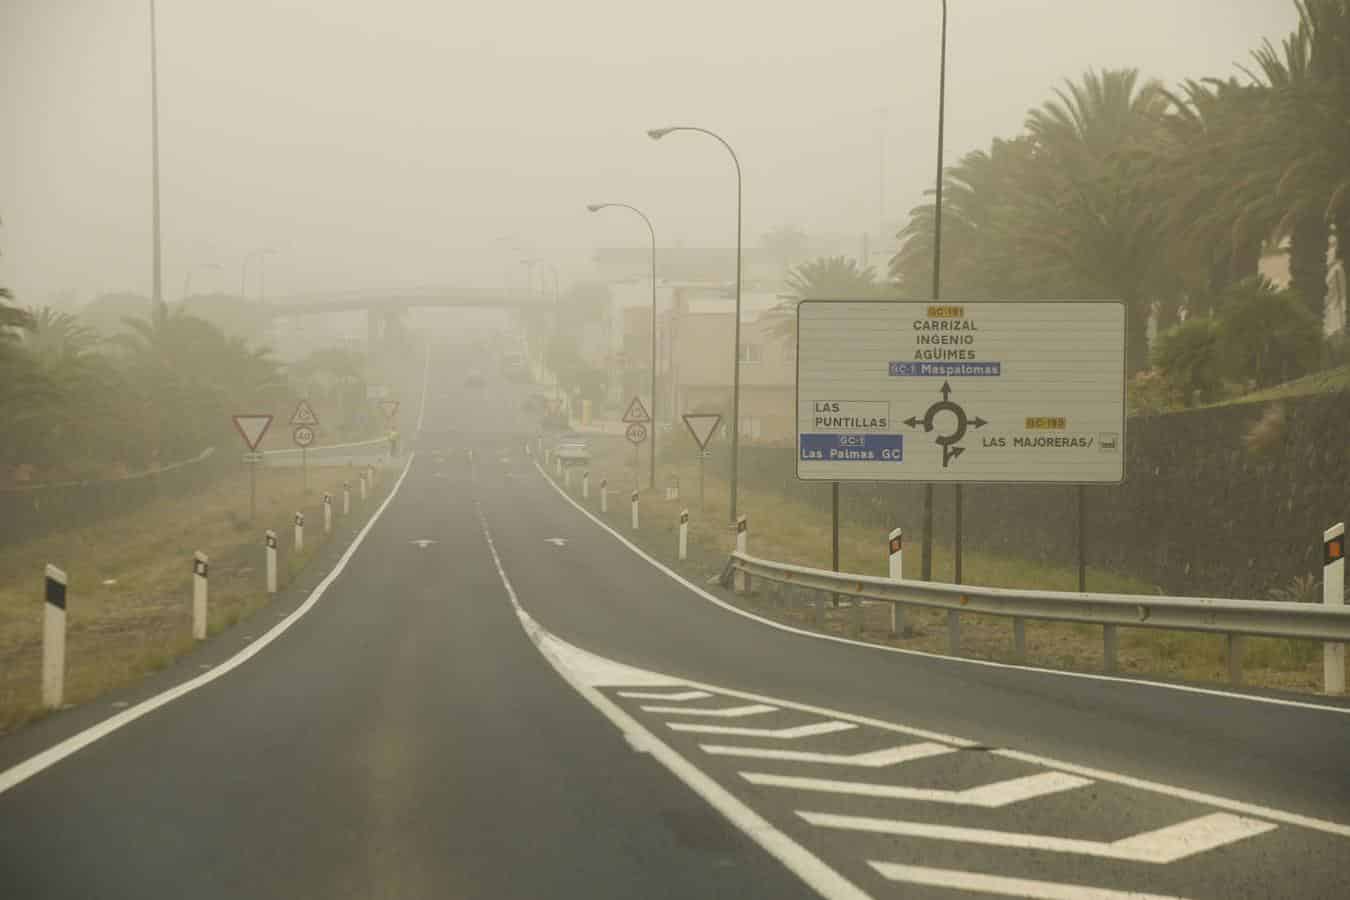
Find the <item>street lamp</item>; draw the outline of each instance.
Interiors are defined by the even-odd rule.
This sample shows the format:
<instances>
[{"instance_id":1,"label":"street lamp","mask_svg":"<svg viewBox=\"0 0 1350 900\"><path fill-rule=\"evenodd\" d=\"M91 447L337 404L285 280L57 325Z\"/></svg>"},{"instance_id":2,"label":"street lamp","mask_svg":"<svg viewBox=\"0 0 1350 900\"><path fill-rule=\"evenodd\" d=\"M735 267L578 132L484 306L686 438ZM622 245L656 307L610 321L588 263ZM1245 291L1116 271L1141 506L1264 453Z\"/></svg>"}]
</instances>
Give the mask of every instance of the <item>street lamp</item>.
<instances>
[{"instance_id":1,"label":"street lamp","mask_svg":"<svg viewBox=\"0 0 1350 900\"><path fill-rule=\"evenodd\" d=\"M655 489L656 455L656 444L658 427L657 416L657 306L656 283L656 242L654 228L648 216L639 209L626 203L587 204L587 209L593 213L612 207L628 209L642 218L648 228L651 242L650 258L652 302L651 319L651 344L650 409L651 427L649 455L649 488Z\"/></svg>"},{"instance_id":2,"label":"street lamp","mask_svg":"<svg viewBox=\"0 0 1350 900\"><path fill-rule=\"evenodd\" d=\"M948 5L946 0L942 0L942 13L936 173L932 297L936 302L940 297L941 234L943 175L943 150L945 107L945 65ZM923 528L924 536L921 558L921 576L924 581L931 580L932 571L933 486L931 482L925 484L923 496ZM957 538L955 552L955 581L960 582L961 557L960 540L962 505L962 488L959 483L955 487L955 505Z\"/></svg>"},{"instance_id":3,"label":"street lamp","mask_svg":"<svg viewBox=\"0 0 1350 900\"><path fill-rule=\"evenodd\" d=\"M731 440L730 521L735 523L737 515L737 493L739 462L739 408L740 358L741 292L742 198L742 173L738 157L728 142L715 132L697 126L671 126L648 130L647 135L654 140L659 140L672 132L681 131L694 131L710 136L722 144L731 156L736 169L737 181L737 209L735 311L733 361L733 391Z\"/></svg>"},{"instance_id":4,"label":"street lamp","mask_svg":"<svg viewBox=\"0 0 1350 900\"><path fill-rule=\"evenodd\" d=\"M191 285L193 272L198 269L206 269L219 270L223 267L218 263L201 263L189 266L185 275L182 298L186 300L191 292Z\"/></svg>"},{"instance_id":5,"label":"street lamp","mask_svg":"<svg viewBox=\"0 0 1350 900\"><path fill-rule=\"evenodd\" d=\"M160 212L159 148L157 69L157 48L155 2L150 0L149 8L150 16L151 121L152 131L152 224L153 239L152 316L153 321L162 321L167 314L162 289L162 252Z\"/></svg>"},{"instance_id":6,"label":"street lamp","mask_svg":"<svg viewBox=\"0 0 1350 900\"><path fill-rule=\"evenodd\" d=\"M247 268L251 259L257 257L260 261L260 266L264 265L262 259L268 255L274 255L277 251L271 248L260 248L246 254L243 259L241 267L241 282L240 295L241 299L245 297ZM263 271L260 267L260 292L259 297L260 301L264 298L265 284Z\"/></svg>"}]
</instances>

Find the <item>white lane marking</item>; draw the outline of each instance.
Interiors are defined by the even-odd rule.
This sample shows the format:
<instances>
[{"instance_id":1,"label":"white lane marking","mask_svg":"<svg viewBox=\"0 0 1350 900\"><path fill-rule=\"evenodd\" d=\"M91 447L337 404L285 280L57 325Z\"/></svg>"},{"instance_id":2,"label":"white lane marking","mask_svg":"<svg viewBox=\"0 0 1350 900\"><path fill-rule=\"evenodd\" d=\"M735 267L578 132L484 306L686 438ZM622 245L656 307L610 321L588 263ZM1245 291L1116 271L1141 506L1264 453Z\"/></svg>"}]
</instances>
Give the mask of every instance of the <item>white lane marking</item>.
<instances>
[{"instance_id":1,"label":"white lane marking","mask_svg":"<svg viewBox=\"0 0 1350 900\"><path fill-rule=\"evenodd\" d=\"M647 712L680 715L701 716L719 718L739 718L778 711L777 707L764 704L752 704L748 705L714 709L656 705L652 706L645 705L640 707L642 711Z\"/></svg>"},{"instance_id":2,"label":"white lane marking","mask_svg":"<svg viewBox=\"0 0 1350 900\"><path fill-rule=\"evenodd\" d=\"M568 644L545 630L524 610L504 569L480 507L478 513L486 541L500 579L526 634L564 680L613 723L635 749L640 748L651 755L734 825L827 900L872 900L868 895L695 767L597 689L607 674L623 674L621 670L628 670L640 678L635 684L662 683L659 675L608 661ZM607 670L594 660L610 663ZM603 678L599 683L590 679L598 674Z\"/></svg>"},{"instance_id":3,"label":"white lane marking","mask_svg":"<svg viewBox=\"0 0 1350 900\"><path fill-rule=\"evenodd\" d=\"M278 638L313 607L343 570L385 510L393 500L409 471L416 452L410 454L402 472L390 492L330 571L316 586L301 605L269 630L228 659L206 672L137 704L82 731L0 773L0 795L85 747L159 708L222 677L248 660Z\"/></svg>"},{"instance_id":4,"label":"white lane marking","mask_svg":"<svg viewBox=\"0 0 1350 900\"><path fill-rule=\"evenodd\" d=\"M1006 780L964 790L924 789L894 785L824 779L753 772L738 772L741 777L755 785L886 799L900 799L989 808L999 808L1018 802L1081 787L1093 783L1088 779L1057 772L1045 772Z\"/></svg>"},{"instance_id":5,"label":"white lane marking","mask_svg":"<svg viewBox=\"0 0 1350 900\"><path fill-rule=\"evenodd\" d=\"M715 696L707 691L697 690L692 690L674 693L645 692L637 691L619 691L618 695L625 698L649 700L661 700L669 702L680 702L699 699L704 699Z\"/></svg>"},{"instance_id":6,"label":"white lane marking","mask_svg":"<svg viewBox=\"0 0 1350 900\"><path fill-rule=\"evenodd\" d=\"M688 723L666 723L672 730L684 732L714 734L723 734L787 740L816 736L854 729L857 725L849 722L835 721L827 721L799 726L776 729L712 725Z\"/></svg>"},{"instance_id":7,"label":"white lane marking","mask_svg":"<svg viewBox=\"0 0 1350 900\"><path fill-rule=\"evenodd\" d=\"M1078 884L1071 884L998 876L955 870L869 861L870 865L888 880L921 885L1023 898L1037 898L1041 900L1184 900L1176 896L1115 890Z\"/></svg>"},{"instance_id":8,"label":"white lane marking","mask_svg":"<svg viewBox=\"0 0 1350 900\"><path fill-rule=\"evenodd\" d=\"M904 654L955 663L990 666L1067 677L1080 677L1094 680L1212 695L1237 700L1246 700L1350 714L1350 708L1333 707L1187 686L1151 682L1134 679L1015 666L964 657L949 657L901 648L886 647L794 628L739 609L704 591L638 548L561 491L536 464L536 468L555 492L593 522L645 561L697 595L731 612L790 633L882 651ZM1109 771L1087 767L1049 757L1008 750L994 750L1001 755L1170 797L1195 801L1209 806L1264 818L1350 839L1350 825ZM941 733L745 691L736 690L685 679L683 683L744 699L770 703L806 712L846 719L875 728L948 743L961 747L977 747L979 742Z\"/></svg>"},{"instance_id":9,"label":"white lane marking","mask_svg":"<svg viewBox=\"0 0 1350 900\"><path fill-rule=\"evenodd\" d=\"M649 564L706 600L730 612L779 630L816 639L845 644L876 651L921 657L955 665L974 665L1061 677L1128 684L1148 688L1222 697L1231 700L1278 705L1350 716L1350 706L1336 706L1251 694L1235 693L1218 689L1083 672L1076 672L1002 663L970 657L957 657L906 648L887 646L804 629L766 618L728 603L689 581L645 552L591 513L565 493L547 474L537 462L534 467L555 492L585 516Z\"/></svg>"},{"instance_id":10,"label":"white lane marking","mask_svg":"<svg viewBox=\"0 0 1350 900\"><path fill-rule=\"evenodd\" d=\"M1111 842L1105 842L985 829L938 825L928 823L807 811L795 811L800 818L815 826L890 835L934 839L1001 847L1085 855L1108 859L1155 864L1168 864L1231 843L1268 832L1278 827L1270 823L1243 818L1226 813L1213 813L1160 829Z\"/></svg>"},{"instance_id":11,"label":"white lane marking","mask_svg":"<svg viewBox=\"0 0 1350 900\"><path fill-rule=\"evenodd\" d=\"M916 760L956 752L956 748L930 742L919 743L854 754L841 754L726 745L700 745L700 749L712 755L719 755L868 768L881 768Z\"/></svg>"}]
</instances>

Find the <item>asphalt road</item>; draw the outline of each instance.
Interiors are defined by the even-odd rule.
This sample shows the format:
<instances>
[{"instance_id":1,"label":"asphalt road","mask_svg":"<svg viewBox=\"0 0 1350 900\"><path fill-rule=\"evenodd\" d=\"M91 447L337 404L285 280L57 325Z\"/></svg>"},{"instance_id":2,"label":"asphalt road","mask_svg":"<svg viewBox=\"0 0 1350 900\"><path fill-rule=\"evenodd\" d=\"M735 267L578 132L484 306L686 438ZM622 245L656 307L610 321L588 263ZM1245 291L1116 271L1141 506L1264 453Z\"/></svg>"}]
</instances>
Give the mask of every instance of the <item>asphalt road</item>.
<instances>
[{"instance_id":1,"label":"asphalt road","mask_svg":"<svg viewBox=\"0 0 1350 900\"><path fill-rule=\"evenodd\" d=\"M442 352L432 359L422 435L402 486L323 596L281 635L236 669L114 731L0 793L0 894L17 897L985 897L1345 897L1350 880L1350 714L1327 710L891 653L789 633L727 610L653 566L562 495L521 451L534 423L521 410L524 389L492 378L484 390L464 386L463 372L484 362ZM0 743L3 769L117 711L115 699L60 714ZM219 638L159 677L157 688L221 663L242 642L236 633ZM281 613L303 598L279 598Z\"/></svg>"}]
</instances>

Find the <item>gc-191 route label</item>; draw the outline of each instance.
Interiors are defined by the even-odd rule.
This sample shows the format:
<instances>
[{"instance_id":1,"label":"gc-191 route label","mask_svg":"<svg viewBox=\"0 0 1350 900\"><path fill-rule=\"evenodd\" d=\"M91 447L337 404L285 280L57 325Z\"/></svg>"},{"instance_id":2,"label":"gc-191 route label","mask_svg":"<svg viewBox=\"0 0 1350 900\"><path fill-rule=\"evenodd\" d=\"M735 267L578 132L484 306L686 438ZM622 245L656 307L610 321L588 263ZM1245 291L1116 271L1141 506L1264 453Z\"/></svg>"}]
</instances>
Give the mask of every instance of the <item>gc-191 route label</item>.
<instances>
[{"instance_id":1,"label":"gc-191 route label","mask_svg":"<svg viewBox=\"0 0 1350 900\"><path fill-rule=\"evenodd\" d=\"M1111 483L1123 480L1125 401L1125 311L1122 303L1107 301L1032 301L924 302L811 300L798 305L797 402L797 476L803 480L872 481Z\"/></svg>"}]
</instances>

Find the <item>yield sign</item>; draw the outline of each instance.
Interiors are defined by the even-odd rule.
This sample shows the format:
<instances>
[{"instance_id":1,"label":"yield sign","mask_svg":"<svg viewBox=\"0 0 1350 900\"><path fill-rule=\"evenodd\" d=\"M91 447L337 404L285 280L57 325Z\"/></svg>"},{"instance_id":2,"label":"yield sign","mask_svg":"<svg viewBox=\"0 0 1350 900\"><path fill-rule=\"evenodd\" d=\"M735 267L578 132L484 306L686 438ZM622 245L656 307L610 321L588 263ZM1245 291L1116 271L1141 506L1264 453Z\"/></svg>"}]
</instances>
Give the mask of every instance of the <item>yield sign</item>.
<instances>
[{"instance_id":1,"label":"yield sign","mask_svg":"<svg viewBox=\"0 0 1350 900\"><path fill-rule=\"evenodd\" d=\"M232 417L235 427L251 451L255 450L273 420L273 416L269 414L239 414Z\"/></svg>"},{"instance_id":2,"label":"yield sign","mask_svg":"<svg viewBox=\"0 0 1350 900\"><path fill-rule=\"evenodd\" d=\"M299 402L290 420L290 424L294 426L317 426L319 422L318 418L307 400L302 399Z\"/></svg>"},{"instance_id":3,"label":"yield sign","mask_svg":"<svg viewBox=\"0 0 1350 900\"><path fill-rule=\"evenodd\" d=\"M624 423L645 423L651 421L650 417L639 397L635 396L630 403L622 419Z\"/></svg>"},{"instance_id":4,"label":"yield sign","mask_svg":"<svg viewBox=\"0 0 1350 900\"><path fill-rule=\"evenodd\" d=\"M721 415L717 413L692 413L681 416L687 427L701 450L705 449L715 430L720 423Z\"/></svg>"},{"instance_id":5,"label":"yield sign","mask_svg":"<svg viewBox=\"0 0 1350 900\"><path fill-rule=\"evenodd\" d=\"M399 407L399 401L395 400L381 400L378 405L386 418L392 420L397 414Z\"/></svg>"}]
</instances>

